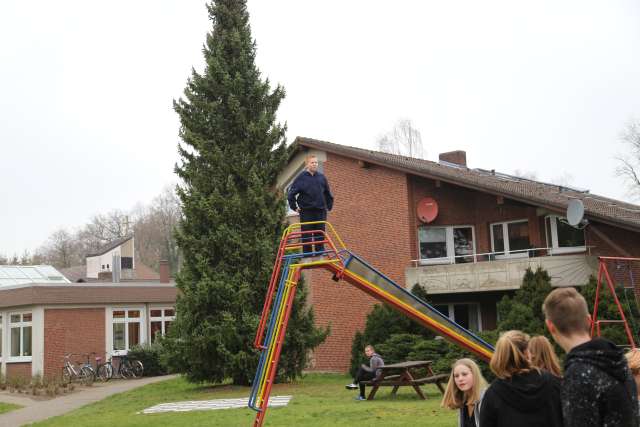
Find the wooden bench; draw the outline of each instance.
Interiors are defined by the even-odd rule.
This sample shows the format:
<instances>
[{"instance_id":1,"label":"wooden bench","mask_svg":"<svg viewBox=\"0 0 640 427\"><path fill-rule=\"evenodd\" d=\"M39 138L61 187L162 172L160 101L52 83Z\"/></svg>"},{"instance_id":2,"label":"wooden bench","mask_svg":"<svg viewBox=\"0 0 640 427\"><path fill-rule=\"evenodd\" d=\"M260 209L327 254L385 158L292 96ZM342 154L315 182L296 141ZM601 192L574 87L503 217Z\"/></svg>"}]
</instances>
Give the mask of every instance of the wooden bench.
<instances>
[{"instance_id":1,"label":"wooden bench","mask_svg":"<svg viewBox=\"0 0 640 427\"><path fill-rule=\"evenodd\" d=\"M398 389L402 386L412 386L421 399L425 400L426 397L420 388L421 385L430 384L436 384L440 391L444 394L444 388L442 384L448 380L449 375L445 374L435 374L431 371L431 361L417 361L413 362L404 362L396 364L383 366L380 375L373 379L368 381L362 381L361 384L372 387L367 399L372 401L379 387L389 386L393 388L391 395L396 395ZM427 372L430 376L416 379L412 377L410 369L426 368ZM397 372L400 371L400 374L394 374L391 372Z\"/></svg>"}]
</instances>

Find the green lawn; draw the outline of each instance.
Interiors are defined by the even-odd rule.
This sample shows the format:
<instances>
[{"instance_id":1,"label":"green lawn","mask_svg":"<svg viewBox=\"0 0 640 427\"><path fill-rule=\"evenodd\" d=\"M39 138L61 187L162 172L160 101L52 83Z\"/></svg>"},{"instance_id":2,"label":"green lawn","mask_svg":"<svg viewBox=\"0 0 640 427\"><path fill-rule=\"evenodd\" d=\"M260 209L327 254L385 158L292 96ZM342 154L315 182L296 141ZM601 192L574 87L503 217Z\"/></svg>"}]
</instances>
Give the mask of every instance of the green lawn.
<instances>
[{"instance_id":1,"label":"green lawn","mask_svg":"<svg viewBox=\"0 0 640 427\"><path fill-rule=\"evenodd\" d=\"M452 411L439 408L441 393L433 386L424 387L428 397L427 401L420 401L412 388L401 388L397 397L390 397L390 389L381 389L374 401L355 401L356 391L344 390L344 385L352 380L346 376L312 374L293 384L275 385L271 395L293 395L292 399L287 407L269 409L264 426L408 426L415 425L441 427L456 427L456 414ZM65 415L34 424L34 426L62 427L89 426L93 427L138 426L251 426L256 413L249 409L237 409L144 415L137 412L156 404L188 400L202 400L248 396L249 388L226 385L205 386L190 384L181 378L145 386L142 388L110 397L102 401L84 407Z\"/></svg>"},{"instance_id":2,"label":"green lawn","mask_svg":"<svg viewBox=\"0 0 640 427\"><path fill-rule=\"evenodd\" d=\"M22 407L18 405L17 405L0 402L0 414L1 414L17 409Z\"/></svg>"}]
</instances>

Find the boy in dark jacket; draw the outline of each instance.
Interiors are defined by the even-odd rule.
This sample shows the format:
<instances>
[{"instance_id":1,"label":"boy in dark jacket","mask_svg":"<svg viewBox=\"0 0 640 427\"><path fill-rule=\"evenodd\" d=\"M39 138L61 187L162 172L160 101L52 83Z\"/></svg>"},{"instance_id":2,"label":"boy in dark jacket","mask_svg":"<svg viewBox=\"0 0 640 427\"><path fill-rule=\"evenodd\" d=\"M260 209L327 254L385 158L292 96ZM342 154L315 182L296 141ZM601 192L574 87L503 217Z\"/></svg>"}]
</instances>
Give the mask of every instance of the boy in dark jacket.
<instances>
[{"instance_id":1,"label":"boy in dark jacket","mask_svg":"<svg viewBox=\"0 0 640 427\"><path fill-rule=\"evenodd\" d=\"M318 169L319 165L316 155L307 155L305 162L306 168L301 174L296 177L289 189L288 194L288 202L291 209L299 213L301 223L320 221L326 221L327 217L327 211L331 211L334 199L329 187L327 179ZM314 245L316 255L323 255L324 249L323 242L314 244L303 244L303 252L306 257L314 253ZM302 239L305 242L316 242L324 240L325 236L321 233L305 233ZM305 232L321 230L325 231L325 223L318 224L301 224L301 231Z\"/></svg>"},{"instance_id":2,"label":"boy in dark jacket","mask_svg":"<svg viewBox=\"0 0 640 427\"><path fill-rule=\"evenodd\" d=\"M357 373L353 383L346 386L347 389L360 389L359 395L355 400L365 400L365 385L361 382L373 379L381 373L380 368L385 365L383 360L379 354L375 353L375 349L370 345L365 346L365 355L370 358L369 362L369 366L361 365Z\"/></svg>"},{"instance_id":3,"label":"boy in dark jacket","mask_svg":"<svg viewBox=\"0 0 640 427\"><path fill-rule=\"evenodd\" d=\"M589 332L591 321L585 299L573 288L558 288L551 292L544 301L543 308L546 319L546 324L554 339L568 354L565 360L564 379L561 392L563 417L565 427L638 427L639 423L636 387L623 354L613 343L601 338L592 339Z\"/></svg>"}]
</instances>

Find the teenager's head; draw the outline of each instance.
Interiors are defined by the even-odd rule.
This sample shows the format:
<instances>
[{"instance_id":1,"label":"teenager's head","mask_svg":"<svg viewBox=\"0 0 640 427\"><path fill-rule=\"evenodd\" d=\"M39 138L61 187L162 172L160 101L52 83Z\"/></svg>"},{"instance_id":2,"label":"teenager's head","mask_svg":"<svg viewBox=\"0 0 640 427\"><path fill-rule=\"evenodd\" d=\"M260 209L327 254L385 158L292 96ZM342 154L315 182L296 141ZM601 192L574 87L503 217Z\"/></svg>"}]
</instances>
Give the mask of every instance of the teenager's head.
<instances>
[{"instance_id":1,"label":"teenager's head","mask_svg":"<svg viewBox=\"0 0 640 427\"><path fill-rule=\"evenodd\" d=\"M636 348L631 350L625 354L629 367L635 381L639 396L640 396L640 349Z\"/></svg>"},{"instance_id":2,"label":"teenager's head","mask_svg":"<svg viewBox=\"0 0 640 427\"><path fill-rule=\"evenodd\" d=\"M490 362L490 367L493 373L500 379L507 379L516 374L529 372L532 368L528 355L527 347L528 347L529 336L522 332L515 330L505 332L501 335L496 344L495 350Z\"/></svg>"},{"instance_id":3,"label":"teenager's head","mask_svg":"<svg viewBox=\"0 0 640 427\"><path fill-rule=\"evenodd\" d=\"M557 356L551 343L545 336L535 336L529 340L528 347L531 365L534 367L545 370L558 377L561 377L561 368Z\"/></svg>"},{"instance_id":4,"label":"teenager's head","mask_svg":"<svg viewBox=\"0 0 640 427\"><path fill-rule=\"evenodd\" d=\"M364 350L367 357L372 357L375 352L375 350L373 346L371 345L367 345Z\"/></svg>"},{"instance_id":5,"label":"teenager's head","mask_svg":"<svg viewBox=\"0 0 640 427\"><path fill-rule=\"evenodd\" d=\"M317 155L310 154L306 156L305 161L306 169L312 174L317 172L318 166L318 160L316 156Z\"/></svg>"},{"instance_id":6,"label":"teenager's head","mask_svg":"<svg viewBox=\"0 0 640 427\"><path fill-rule=\"evenodd\" d=\"M441 405L451 409L456 409L461 407L466 403L474 403L480 400L480 396L483 389L487 387L486 381L482 375L478 366L473 360L465 358L457 360L452 366L452 370L443 398Z\"/></svg>"},{"instance_id":7,"label":"teenager's head","mask_svg":"<svg viewBox=\"0 0 640 427\"><path fill-rule=\"evenodd\" d=\"M554 290L546 297L542 307L546 320L545 322L554 339L561 345L563 340L573 337L584 337L588 336L591 323L586 301L575 289L571 287L565 288L558 288Z\"/></svg>"}]
</instances>

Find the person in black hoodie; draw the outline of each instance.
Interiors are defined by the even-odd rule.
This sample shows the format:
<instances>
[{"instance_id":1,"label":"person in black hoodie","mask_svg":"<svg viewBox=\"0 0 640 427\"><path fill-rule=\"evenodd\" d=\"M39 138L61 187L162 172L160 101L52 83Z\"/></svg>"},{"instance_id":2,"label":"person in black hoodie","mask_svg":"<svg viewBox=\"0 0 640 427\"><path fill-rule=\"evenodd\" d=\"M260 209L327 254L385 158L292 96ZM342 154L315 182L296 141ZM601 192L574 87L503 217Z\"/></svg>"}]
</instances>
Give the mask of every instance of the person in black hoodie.
<instances>
[{"instance_id":1,"label":"person in black hoodie","mask_svg":"<svg viewBox=\"0 0 640 427\"><path fill-rule=\"evenodd\" d=\"M560 379L531 365L527 356L527 348L529 337L521 331L512 330L502 334L498 341L493 355L490 362L490 368L497 378L486 391L482 404L482 410L480 414L480 427L562 427L562 413L560 399Z\"/></svg>"},{"instance_id":2,"label":"person in black hoodie","mask_svg":"<svg viewBox=\"0 0 640 427\"><path fill-rule=\"evenodd\" d=\"M636 393L636 386L622 351L614 344L607 340L599 338L592 339L589 333L591 322L585 299L573 288L558 288L551 292L546 298L543 304L543 311L546 318L545 322L554 339L567 353L564 365L564 379L562 387L562 408L565 427L639 427L638 404Z\"/></svg>"}]
</instances>

